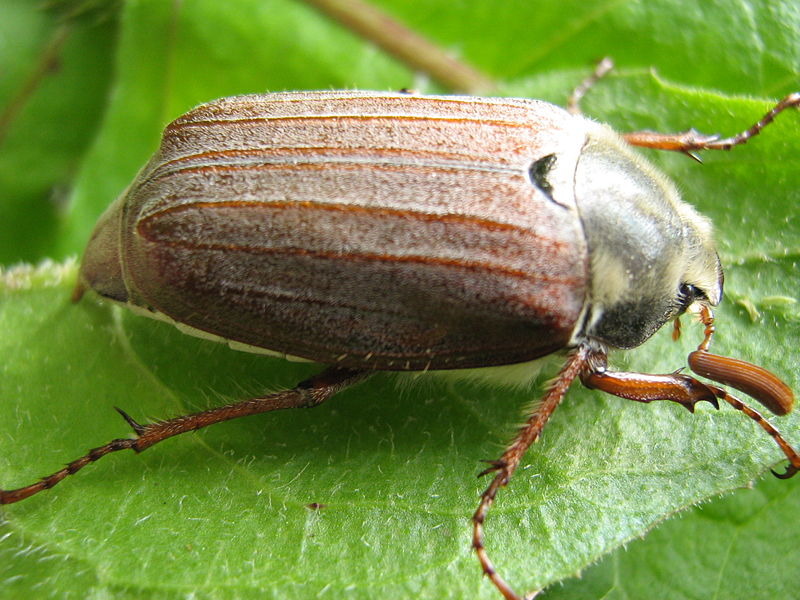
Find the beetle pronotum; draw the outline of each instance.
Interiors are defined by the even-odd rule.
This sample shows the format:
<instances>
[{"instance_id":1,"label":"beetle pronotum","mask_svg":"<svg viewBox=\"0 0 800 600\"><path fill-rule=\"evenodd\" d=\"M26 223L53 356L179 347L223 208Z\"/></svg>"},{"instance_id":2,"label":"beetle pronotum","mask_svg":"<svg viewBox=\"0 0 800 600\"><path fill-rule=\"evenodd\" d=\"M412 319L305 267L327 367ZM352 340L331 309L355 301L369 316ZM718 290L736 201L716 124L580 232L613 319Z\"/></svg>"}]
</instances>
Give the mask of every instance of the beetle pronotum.
<instances>
[{"instance_id":1,"label":"beetle pronotum","mask_svg":"<svg viewBox=\"0 0 800 600\"><path fill-rule=\"evenodd\" d=\"M519 99L433 96L369 92L299 92L225 98L194 109L166 127L160 148L127 191L101 218L84 254L74 300L88 290L147 315L172 321L186 332L226 342L235 347L295 356L329 365L327 369L291 389L209 410L143 425L120 410L136 435L111 441L30 486L0 491L0 504L14 503L51 487L105 455L122 449L141 451L169 437L234 418L280 409L315 406L377 370L402 371L472 369L521 363L564 350L564 366L507 450L483 473L495 473L473 516L473 545L484 572L507 599L520 598L497 573L483 545L483 523L499 489L505 486L575 378L592 388L637 401L672 400L692 411L696 402L725 400L754 420L774 438L790 462L782 478L800 471L800 456L761 415L718 386L676 372L663 375L612 372L607 367L608 349L637 347L663 325L693 307L705 325L705 339L688 360L695 373L748 394L779 415L792 410L793 392L770 372L749 363L709 353L714 327L712 309L722 298L722 273L708 221L680 199L671 182L632 150L631 145L689 152L733 148L757 134L783 110L800 104L800 93L787 97L749 129L732 138L640 132L619 136L607 127L542 101Z\"/></svg>"}]
</instances>

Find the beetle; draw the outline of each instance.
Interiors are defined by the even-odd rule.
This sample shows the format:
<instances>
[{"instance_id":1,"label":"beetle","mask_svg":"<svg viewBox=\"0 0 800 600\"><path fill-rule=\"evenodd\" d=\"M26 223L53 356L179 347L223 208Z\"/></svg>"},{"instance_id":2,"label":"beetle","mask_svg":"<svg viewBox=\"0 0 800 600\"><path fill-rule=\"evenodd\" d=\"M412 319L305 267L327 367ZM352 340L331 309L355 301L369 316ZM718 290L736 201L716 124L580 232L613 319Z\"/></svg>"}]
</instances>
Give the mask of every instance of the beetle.
<instances>
[{"instance_id":1,"label":"beetle","mask_svg":"<svg viewBox=\"0 0 800 600\"><path fill-rule=\"evenodd\" d=\"M748 141L787 108L800 104L800 93L787 97L749 129L734 137L639 132L623 135L578 114L538 100L368 92L280 92L225 98L198 107L167 125L158 151L127 190L101 217L85 251L73 299L78 301L87 290L148 316L172 322L184 332L228 343L235 348L296 357L329 365L324 371L284 391L145 425L118 409L136 435L112 440L30 486L0 492L0 504L14 503L49 488L107 454L128 448L140 452L169 437L235 418L280 409L316 406L376 371L425 371L475 369L522 363L563 351L565 364L507 450L482 473L494 475L473 516L473 546L485 574L507 599L520 598L496 571L483 544L483 523L499 489L507 485L527 449L537 438L574 379L617 396L643 402L671 399L693 412L696 402L724 400L757 422L778 444L790 462L781 478L800 471L800 456L770 423L723 388L678 372L661 375L613 372L607 367L608 350L638 347L664 325L692 308L706 327L703 341L688 362L699 375L745 392L779 415L791 411L794 393L771 372L741 360L714 355L708 350L715 328L712 310L722 299L723 276L709 221L681 199L673 184L631 148L637 146L681 151L726 150Z\"/></svg>"}]
</instances>

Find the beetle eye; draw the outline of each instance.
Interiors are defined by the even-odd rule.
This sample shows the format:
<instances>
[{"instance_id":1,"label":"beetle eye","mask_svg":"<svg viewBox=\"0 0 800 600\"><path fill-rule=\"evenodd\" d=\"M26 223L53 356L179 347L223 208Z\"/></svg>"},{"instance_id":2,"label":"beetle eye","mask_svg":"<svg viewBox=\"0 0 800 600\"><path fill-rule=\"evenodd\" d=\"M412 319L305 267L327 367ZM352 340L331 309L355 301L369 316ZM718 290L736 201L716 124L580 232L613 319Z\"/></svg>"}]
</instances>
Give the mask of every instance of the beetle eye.
<instances>
[{"instance_id":1,"label":"beetle eye","mask_svg":"<svg viewBox=\"0 0 800 600\"><path fill-rule=\"evenodd\" d=\"M556 160L556 154L549 154L531 163L528 169L528 173L532 184L542 191L551 201L553 188L547 177Z\"/></svg>"},{"instance_id":2,"label":"beetle eye","mask_svg":"<svg viewBox=\"0 0 800 600\"><path fill-rule=\"evenodd\" d=\"M693 302L699 300L708 300L707 294L701 289L694 285L686 283L682 283L679 288L678 295L678 301L683 313Z\"/></svg>"}]
</instances>

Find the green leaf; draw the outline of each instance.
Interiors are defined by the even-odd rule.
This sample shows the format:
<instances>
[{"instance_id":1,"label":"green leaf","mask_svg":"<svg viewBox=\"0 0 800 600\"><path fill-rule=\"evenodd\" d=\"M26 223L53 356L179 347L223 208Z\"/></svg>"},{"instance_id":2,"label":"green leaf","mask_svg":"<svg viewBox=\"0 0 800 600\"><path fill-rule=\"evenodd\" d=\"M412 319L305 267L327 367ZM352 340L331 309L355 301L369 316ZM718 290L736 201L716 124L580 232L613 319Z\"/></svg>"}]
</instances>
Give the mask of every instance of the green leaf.
<instances>
[{"instance_id":1,"label":"green leaf","mask_svg":"<svg viewBox=\"0 0 800 600\"><path fill-rule=\"evenodd\" d=\"M7 0L0 5L0 37L4 40L0 53L0 209L0 263L6 264L22 260L39 260L51 254L58 243L57 234L72 183L84 153L99 125L110 79L114 24L112 19L86 16L74 19L61 19L52 11L43 11L38 3L25 0Z\"/></svg>"},{"instance_id":2,"label":"green leaf","mask_svg":"<svg viewBox=\"0 0 800 600\"><path fill-rule=\"evenodd\" d=\"M487 481L475 479L483 459L497 458L527 406L542 391L425 378L420 383L382 374L315 409L257 416L176 438L139 455L114 454L43 494L0 510L0 579L4 597L219 598L395 597L496 598L498 593L481 576L470 546L469 518ZM560 581L584 570L584 578L551 588L544 597L792 597L798 576L798 483L768 480L715 501L709 500L750 484L782 457L770 438L738 412L701 406L693 416L677 405L638 405L575 386L492 509L486 524L488 550L503 575L520 592ZM124 3L110 89L84 83L109 56L111 20L87 38L73 78L50 82L64 94L44 94L13 122L17 142L34 161L50 164L53 141L25 133L24 123L72 127L91 105L93 117L70 152L81 168L73 181L69 210L46 219L47 240L30 245L9 241L6 256L38 259L46 247L59 261L81 250L99 213L129 182L157 145L162 126L193 105L222 95L288 89L427 87L399 63L301 3L284 0L186 0L180 4L141 0ZM587 95L583 110L623 131L639 128L735 133L759 118L776 98L797 87L800 17L789 0L689 6L677 0L636 3L432 1L423 4L385 0L379 6L497 79L504 93L540 97L561 103L597 57L611 54L619 67ZM240 353L94 301L68 302L76 265L67 262L2 272L0 299L0 486L25 485L93 447L129 432L112 407L119 406L141 421L171 416L294 384L319 368ZM719 311L714 350L765 365L800 390L797 354L800 338L797 262L800 248L798 114L792 110L750 143L729 153L705 153L703 166L678 155L648 154L678 183L685 197L715 222L726 275L726 299ZM685 319L683 338L675 345L666 329L641 348L612 356L615 368L667 373L681 366L701 337L701 328ZM16 209L0 220L0 240L42 239L37 220ZM14 186L35 170L2 165L7 181L1 211L21 200ZM774 420L790 441L800 442L800 418L794 415ZM15 96L27 73L22 69L0 85L0 102ZM591 567L587 566L682 510L701 504ZM14 31L36 57L49 37ZM28 22L47 17L9 2ZM13 64L10 45L0 48L0 65Z\"/></svg>"},{"instance_id":3,"label":"green leaf","mask_svg":"<svg viewBox=\"0 0 800 600\"><path fill-rule=\"evenodd\" d=\"M632 542L626 550L617 552L586 572L581 580L573 580L545 595L549 600L563 599L577 600L601 598L612 600L627 598L645 598L660 594L656 590L661 590L671 598L703 599L714 598L742 598L768 599L794 596L793 584L800 576L800 567L796 560L797 531L793 524L800 506L800 480L784 481L769 478L759 483L754 489L742 490L715 502L705 504L666 523L650 533L644 540Z\"/></svg>"}]
</instances>

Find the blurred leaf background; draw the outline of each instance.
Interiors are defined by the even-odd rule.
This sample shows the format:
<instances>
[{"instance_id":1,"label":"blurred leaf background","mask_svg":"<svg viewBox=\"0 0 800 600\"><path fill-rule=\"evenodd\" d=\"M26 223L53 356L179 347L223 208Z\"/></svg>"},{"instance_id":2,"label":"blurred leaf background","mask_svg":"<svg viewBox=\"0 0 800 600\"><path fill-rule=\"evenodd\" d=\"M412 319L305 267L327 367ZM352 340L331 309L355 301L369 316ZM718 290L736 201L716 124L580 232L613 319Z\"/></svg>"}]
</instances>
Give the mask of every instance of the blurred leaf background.
<instances>
[{"instance_id":1,"label":"blurred leaf background","mask_svg":"<svg viewBox=\"0 0 800 600\"><path fill-rule=\"evenodd\" d=\"M295 383L315 368L238 353L95 302L68 303L75 262L102 208L121 192L156 148L162 126L195 105L224 95L296 89L417 89L428 92L448 91L298 0L62 1L1 0L0 5L0 263L6 267L0 285L0 484L11 488L54 470L87 449L128 432L112 407L119 404L139 419L169 416ZM496 598L470 551L468 519L486 482L475 479L480 460L498 456L529 400L540 392L428 380L409 386L381 375L315 410L261 416L177 438L142 455L112 456L51 491L0 511L0 597L103 598L374 598ZM502 572L520 592L559 581L544 598L790 598L800 577L800 484L766 479L743 491L781 457L771 440L740 414L701 407L693 417L677 406L642 406L575 387L488 518L487 545ZM644 2L379 0L373 3L496 81L498 94L539 97L561 104L599 56L612 55L618 68L587 95L584 111L622 131L641 128L735 133L759 117L774 100L798 88L800 9L790 0L687 2L668 0ZM757 140L728 154L705 155L701 166L681 156L651 156L679 185L686 198L715 221L726 274L726 301L720 310L715 350L766 365L800 390L797 287L800 115L785 114ZM701 330L685 320L683 339L675 345L664 330L641 349L613 357L617 367L667 373L683 365ZM800 444L800 420L794 415L775 421L789 439ZM660 521L696 505L637 540ZM41 265L36 269L10 268L20 262Z\"/></svg>"}]
</instances>

